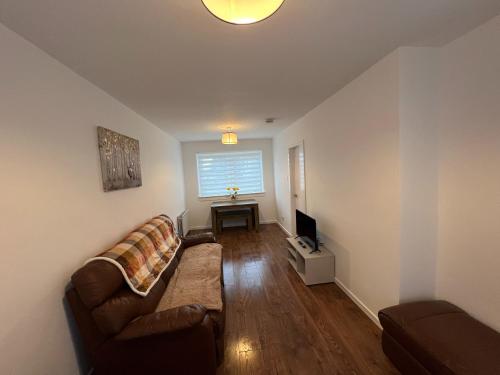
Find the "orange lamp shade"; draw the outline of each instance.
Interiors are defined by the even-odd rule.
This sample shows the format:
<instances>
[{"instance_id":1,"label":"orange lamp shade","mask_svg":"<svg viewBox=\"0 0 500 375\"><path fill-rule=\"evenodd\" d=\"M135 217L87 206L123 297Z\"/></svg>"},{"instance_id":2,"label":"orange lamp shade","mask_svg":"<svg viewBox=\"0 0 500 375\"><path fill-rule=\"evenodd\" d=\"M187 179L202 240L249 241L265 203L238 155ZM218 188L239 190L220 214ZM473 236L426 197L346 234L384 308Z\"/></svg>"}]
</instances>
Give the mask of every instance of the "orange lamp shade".
<instances>
[{"instance_id":1,"label":"orange lamp shade","mask_svg":"<svg viewBox=\"0 0 500 375\"><path fill-rule=\"evenodd\" d=\"M238 143L238 139L237 134L229 131L222 134L222 144L230 145L234 145Z\"/></svg>"},{"instance_id":2,"label":"orange lamp shade","mask_svg":"<svg viewBox=\"0 0 500 375\"><path fill-rule=\"evenodd\" d=\"M203 3L212 14L218 18L229 23L236 24L250 24L258 22L267 18L274 14L281 6L284 2L284 0L202 0Z\"/></svg>"}]
</instances>

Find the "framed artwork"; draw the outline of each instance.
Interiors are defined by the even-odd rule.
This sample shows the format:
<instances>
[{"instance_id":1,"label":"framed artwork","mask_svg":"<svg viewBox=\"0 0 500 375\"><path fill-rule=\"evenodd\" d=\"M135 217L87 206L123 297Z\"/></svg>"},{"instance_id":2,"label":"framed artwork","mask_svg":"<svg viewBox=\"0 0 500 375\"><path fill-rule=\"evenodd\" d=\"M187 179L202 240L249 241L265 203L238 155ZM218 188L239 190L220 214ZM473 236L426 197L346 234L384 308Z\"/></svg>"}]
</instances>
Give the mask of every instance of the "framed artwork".
<instances>
[{"instance_id":1,"label":"framed artwork","mask_svg":"<svg viewBox=\"0 0 500 375\"><path fill-rule=\"evenodd\" d=\"M142 181L140 161L140 156L139 141L108 129L101 127L97 127L98 137L98 144L100 156L103 187L105 192L142 186Z\"/></svg>"}]
</instances>

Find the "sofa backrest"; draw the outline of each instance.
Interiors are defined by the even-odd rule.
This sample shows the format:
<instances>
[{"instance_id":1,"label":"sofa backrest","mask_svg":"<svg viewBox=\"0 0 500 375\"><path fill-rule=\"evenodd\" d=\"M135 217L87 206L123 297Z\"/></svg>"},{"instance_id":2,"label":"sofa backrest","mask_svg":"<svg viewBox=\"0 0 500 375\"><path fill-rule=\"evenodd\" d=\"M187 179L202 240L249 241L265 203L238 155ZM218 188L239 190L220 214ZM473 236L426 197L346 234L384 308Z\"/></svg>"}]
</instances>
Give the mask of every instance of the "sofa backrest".
<instances>
[{"instance_id":1,"label":"sofa backrest","mask_svg":"<svg viewBox=\"0 0 500 375\"><path fill-rule=\"evenodd\" d=\"M145 297L138 295L131 290L117 266L104 260L95 260L88 263L74 273L72 277L72 283L79 300L76 308L86 310L86 322L93 322L100 333L106 338L118 334L130 322L140 316L148 314L154 311L162 296L170 278L178 265L178 260L182 254L182 245L178 252L161 276L158 281Z\"/></svg>"}]
</instances>

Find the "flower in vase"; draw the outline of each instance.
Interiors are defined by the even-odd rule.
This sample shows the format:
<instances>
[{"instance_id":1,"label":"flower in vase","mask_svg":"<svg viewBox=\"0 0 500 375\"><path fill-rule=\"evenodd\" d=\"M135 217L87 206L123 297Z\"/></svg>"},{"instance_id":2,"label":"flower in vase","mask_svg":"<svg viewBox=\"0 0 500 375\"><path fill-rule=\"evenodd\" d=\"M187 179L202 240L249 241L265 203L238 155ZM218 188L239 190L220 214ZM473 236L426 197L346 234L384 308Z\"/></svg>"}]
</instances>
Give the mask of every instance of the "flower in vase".
<instances>
[{"instance_id":1,"label":"flower in vase","mask_svg":"<svg viewBox=\"0 0 500 375\"><path fill-rule=\"evenodd\" d=\"M241 190L237 187L227 187L226 189L229 193L231 200L236 200L237 198L238 191Z\"/></svg>"}]
</instances>

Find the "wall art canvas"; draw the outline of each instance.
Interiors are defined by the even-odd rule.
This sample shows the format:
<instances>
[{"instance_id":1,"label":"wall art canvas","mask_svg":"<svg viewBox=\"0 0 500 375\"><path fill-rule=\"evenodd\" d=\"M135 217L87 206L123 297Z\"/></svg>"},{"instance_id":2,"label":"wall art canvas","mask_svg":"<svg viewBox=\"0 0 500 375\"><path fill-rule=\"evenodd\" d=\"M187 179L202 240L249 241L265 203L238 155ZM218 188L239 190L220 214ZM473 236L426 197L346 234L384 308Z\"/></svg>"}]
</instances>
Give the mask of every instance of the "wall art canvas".
<instances>
[{"instance_id":1,"label":"wall art canvas","mask_svg":"<svg viewBox=\"0 0 500 375\"><path fill-rule=\"evenodd\" d=\"M98 127L98 143L100 155L103 186L105 192L142 186L142 180L140 162L140 158L139 141L108 129L102 127Z\"/></svg>"}]
</instances>

